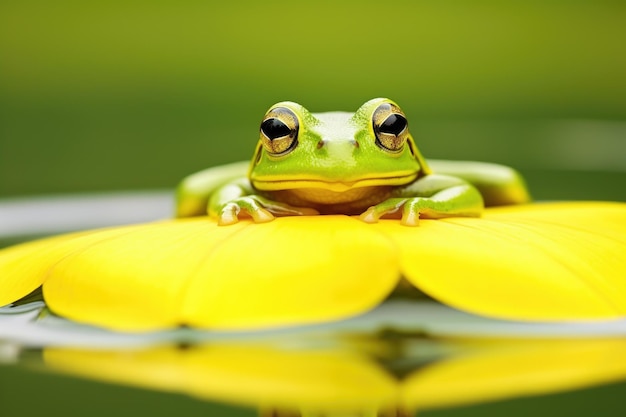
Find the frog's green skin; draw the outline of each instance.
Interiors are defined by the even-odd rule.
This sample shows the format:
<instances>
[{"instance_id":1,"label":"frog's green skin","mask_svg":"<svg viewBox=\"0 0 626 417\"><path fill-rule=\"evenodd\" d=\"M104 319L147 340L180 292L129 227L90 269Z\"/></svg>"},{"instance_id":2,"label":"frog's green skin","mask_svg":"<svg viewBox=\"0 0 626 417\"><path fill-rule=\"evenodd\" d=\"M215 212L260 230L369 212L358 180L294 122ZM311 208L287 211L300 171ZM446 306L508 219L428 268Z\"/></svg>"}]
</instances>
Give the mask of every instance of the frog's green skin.
<instances>
[{"instance_id":1,"label":"frog's green skin","mask_svg":"<svg viewBox=\"0 0 626 417\"><path fill-rule=\"evenodd\" d=\"M311 113L297 103L281 102L271 107L261 124L260 139L251 162L241 162L208 169L189 176L182 181L177 190L177 217L183 217L210 214L222 225L236 223L240 216L250 216L256 222L270 221L277 215L344 214L359 215L364 222L373 223L383 216L401 215L401 222L406 225L417 225L420 218L437 218L461 216L480 216L484 206L526 203L530 198L521 176L511 168L487 163L435 160L425 161L408 130L405 117L399 107L391 100L379 98L368 101L354 113L341 112Z\"/></svg>"}]
</instances>

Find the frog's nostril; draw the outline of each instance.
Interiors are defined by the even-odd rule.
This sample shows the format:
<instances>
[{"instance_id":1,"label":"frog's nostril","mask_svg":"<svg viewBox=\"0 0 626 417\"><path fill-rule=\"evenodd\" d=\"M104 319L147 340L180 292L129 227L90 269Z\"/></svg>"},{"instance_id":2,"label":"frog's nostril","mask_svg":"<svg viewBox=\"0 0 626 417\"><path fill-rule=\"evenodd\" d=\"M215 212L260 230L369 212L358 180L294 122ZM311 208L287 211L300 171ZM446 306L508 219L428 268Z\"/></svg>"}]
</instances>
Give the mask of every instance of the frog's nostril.
<instances>
[{"instance_id":1,"label":"frog's nostril","mask_svg":"<svg viewBox=\"0 0 626 417\"><path fill-rule=\"evenodd\" d=\"M323 139L321 140L317 143L317 149L320 149L325 145L326 141L324 141Z\"/></svg>"},{"instance_id":2,"label":"frog's nostril","mask_svg":"<svg viewBox=\"0 0 626 417\"><path fill-rule=\"evenodd\" d=\"M360 146L358 141L355 140L351 140L351 142L356 148L360 148L358 147Z\"/></svg>"}]
</instances>

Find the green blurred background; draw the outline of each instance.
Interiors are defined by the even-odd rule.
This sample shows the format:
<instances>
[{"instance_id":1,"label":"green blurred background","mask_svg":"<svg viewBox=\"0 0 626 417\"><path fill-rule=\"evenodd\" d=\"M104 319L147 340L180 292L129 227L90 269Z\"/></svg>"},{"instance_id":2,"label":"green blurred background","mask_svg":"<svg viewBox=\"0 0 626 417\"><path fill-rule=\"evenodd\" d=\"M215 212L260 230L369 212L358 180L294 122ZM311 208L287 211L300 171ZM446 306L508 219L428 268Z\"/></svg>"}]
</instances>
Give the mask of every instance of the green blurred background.
<instances>
[{"instance_id":1,"label":"green blurred background","mask_svg":"<svg viewBox=\"0 0 626 417\"><path fill-rule=\"evenodd\" d=\"M154 1L71 1L3 0L0 4L0 197L40 194L150 188L172 189L183 176L209 166L250 158L258 136L258 124L268 106L280 100L295 100L313 111L354 110L371 97L384 96L394 99L404 108L419 146L426 157L485 160L514 165L524 173L537 199L596 199L625 200L626 162L626 4L622 1L370 1L264 2ZM157 394L37 373L14 367L0 368L0 398L11 414L85 415L134 414L171 415L177 409L189 415L255 415L251 410L230 409L176 395ZM550 410L550 415L584 415L617 409L625 384L602 389L435 413L441 415L525 415ZM43 394L41 405L28 401L35 391Z\"/></svg>"},{"instance_id":2,"label":"green blurred background","mask_svg":"<svg viewBox=\"0 0 626 417\"><path fill-rule=\"evenodd\" d=\"M386 96L398 102L407 113L419 146L427 157L488 160L514 165L526 174L537 199L626 199L625 193L614 188L624 185L626 165L626 23L626 8L623 1L426 1L292 2L122 1L90 2L3 0L0 6L0 196L125 189L171 188L185 175L208 166L249 158L257 138L258 124L267 107L280 100L296 100L313 111L354 110L371 97Z\"/></svg>"}]
</instances>

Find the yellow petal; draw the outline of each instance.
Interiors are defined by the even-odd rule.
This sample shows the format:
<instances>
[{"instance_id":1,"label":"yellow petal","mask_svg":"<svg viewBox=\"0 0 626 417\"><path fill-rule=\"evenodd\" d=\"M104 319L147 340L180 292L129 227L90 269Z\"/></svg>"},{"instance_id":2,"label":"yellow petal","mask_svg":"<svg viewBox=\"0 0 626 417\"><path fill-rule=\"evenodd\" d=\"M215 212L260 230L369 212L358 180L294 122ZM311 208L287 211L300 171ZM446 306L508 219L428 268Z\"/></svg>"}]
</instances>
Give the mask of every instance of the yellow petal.
<instances>
[{"instance_id":1,"label":"yellow petal","mask_svg":"<svg viewBox=\"0 0 626 417\"><path fill-rule=\"evenodd\" d=\"M51 266L43 260L41 263L32 262L29 257L36 253L40 255L42 259L52 257L55 261L59 258L56 250L49 250L52 248L56 249L57 245L61 244L63 238L58 238L54 239L48 239L22 244L1 250L0 255L0 307L13 302L25 296L34 290L42 284L45 278L45 272ZM71 239L69 236L64 239Z\"/></svg>"},{"instance_id":2,"label":"yellow petal","mask_svg":"<svg viewBox=\"0 0 626 417\"><path fill-rule=\"evenodd\" d=\"M554 392L571 390L594 385L622 380L626 375L626 358L623 353L626 348L626 341L619 339L575 339L571 340L527 340L485 341L476 351L465 351L460 355L439 361L413 373L403 382L403 403L408 409L445 407L529 395L540 395Z\"/></svg>"},{"instance_id":3,"label":"yellow petal","mask_svg":"<svg viewBox=\"0 0 626 417\"><path fill-rule=\"evenodd\" d=\"M411 229L388 222L378 224L377 228L392 237L400 247L402 268L408 279L423 291L444 303L471 312L501 318L528 320L575 320L616 318L626 316L626 205L615 203L553 203L488 210L482 219L463 218L423 221L418 229Z\"/></svg>"},{"instance_id":4,"label":"yellow petal","mask_svg":"<svg viewBox=\"0 0 626 417\"><path fill-rule=\"evenodd\" d=\"M27 295L40 286L47 278L50 269L58 262L78 249L88 246L99 240L108 238L126 232L120 228L105 229L96 233L90 232L82 232L58 236L25 243L0 250L0 307L13 302Z\"/></svg>"},{"instance_id":5,"label":"yellow petal","mask_svg":"<svg viewBox=\"0 0 626 417\"><path fill-rule=\"evenodd\" d=\"M59 371L105 381L191 394L201 398L218 400L256 407L317 410L324 411L329 409L342 410L389 407L396 401L397 389L395 380L365 356L353 351L336 349L325 351L275 348L269 345L248 342L240 344L213 344L182 349L175 347L158 347L133 351L111 351L76 349L47 348L43 351L46 365Z\"/></svg>"},{"instance_id":6,"label":"yellow petal","mask_svg":"<svg viewBox=\"0 0 626 417\"><path fill-rule=\"evenodd\" d=\"M195 326L225 329L257 328L312 323L338 319L362 313L376 306L390 293L397 283L399 274L397 256L390 241L359 221L345 216L282 217L270 223L251 225L243 230L233 239L222 242L207 258L190 282L185 300L182 305L185 322Z\"/></svg>"},{"instance_id":7,"label":"yellow petal","mask_svg":"<svg viewBox=\"0 0 626 417\"><path fill-rule=\"evenodd\" d=\"M152 330L181 324L180 305L190 279L218 245L245 227L246 223L225 227L219 227L205 217L170 221L118 229L124 231L113 237L93 235L91 244L77 250L55 265L43 286L45 299L51 310L60 315L76 321L119 330Z\"/></svg>"}]
</instances>

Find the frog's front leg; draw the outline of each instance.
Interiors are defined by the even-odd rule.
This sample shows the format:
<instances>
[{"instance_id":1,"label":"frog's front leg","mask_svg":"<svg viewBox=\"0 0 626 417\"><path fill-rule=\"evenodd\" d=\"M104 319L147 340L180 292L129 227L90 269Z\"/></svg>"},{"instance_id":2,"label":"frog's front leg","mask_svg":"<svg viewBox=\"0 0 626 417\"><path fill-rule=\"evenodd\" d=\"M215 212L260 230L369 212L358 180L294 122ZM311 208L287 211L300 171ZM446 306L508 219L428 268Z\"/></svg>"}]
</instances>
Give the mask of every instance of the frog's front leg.
<instances>
[{"instance_id":1,"label":"frog's front leg","mask_svg":"<svg viewBox=\"0 0 626 417\"><path fill-rule=\"evenodd\" d=\"M422 178L405 187L396 191L392 197L368 209L360 215L360 219L368 223L376 223L382 216L402 212L401 223L408 226L418 226L420 218L469 217L477 217L481 215L484 208L483 198L478 190L470 184L458 178L448 176L432 174Z\"/></svg>"},{"instance_id":2,"label":"frog's front leg","mask_svg":"<svg viewBox=\"0 0 626 417\"><path fill-rule=\"evenodd\" d=\"M206 169L188 176L181 181L177 188L176 195L176 217L183 217L202 216L207 214L207 208L210 197L214 192L222 186L240 178L245 178L249 162L236 162L230 164Z\"/></svg>"},{"instance_id":3,"label":"frog's front leg","mask_svg":"<svg viewBox=\"0 0 626 417\"><path fill-rule=\"evenodd\" d=\"M309 208L292 206L285 203L273 201L262 196L258 195L247 179L240 179L224 185L220 187L211 195L208 206L208 214L217 219L219 225L229 225L238 222L240 216L247 215L251 217L255 223L263 223L273 220L275 216L294 215L314 215L319 214L316 210Z\"/></svg>"}]
</instances>

